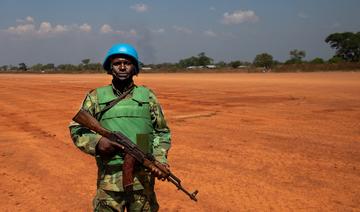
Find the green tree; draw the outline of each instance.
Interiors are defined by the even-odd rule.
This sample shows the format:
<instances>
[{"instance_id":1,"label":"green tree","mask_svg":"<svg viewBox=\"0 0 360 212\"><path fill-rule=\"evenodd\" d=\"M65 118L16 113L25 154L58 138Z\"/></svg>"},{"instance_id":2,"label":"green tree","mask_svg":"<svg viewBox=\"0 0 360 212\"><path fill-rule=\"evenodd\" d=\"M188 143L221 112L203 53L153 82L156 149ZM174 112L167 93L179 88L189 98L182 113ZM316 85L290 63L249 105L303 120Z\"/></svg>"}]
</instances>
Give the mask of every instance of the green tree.
<instances>
[{"instance_id":1,"label":"green tree","mask_svg":"<svg viewBox=\"0 0 360 212\"><path fill-rule=\"evenodd\" d=\"M198 65L203 66L209 65L213 63L213 59L207 56L206 56L204 52L200 52L202 53L199 53L197 59L198 61Z\"/></svg>"},{"instance_id":2,"label":"green tree","mask_svg":"<svg viewBox=\"0 0 360 212\"><path fill-rule=\"evenodd\" d=\"M86 66L87 65L90 63L90 59L83 59L81 62Z\"/></svg>"},{"instance_id":3,"label":"green tree","mask_svg":"<svg viewBox=\"0 0 360 212\"><path fill-rule=\"evenodd\" d=\"M355 33L351 32L344 32L342 33L334 33L329 35L325 40L326 43L330 44L331 48L337 49L336 50L336 56L341 57L344 61L359 62L360 60L360 32Z\"/></svg>"},{"instance_id":4,"label":"green tree","mask_svg":"<svg viewBox=\"0 0 360 212\"><path fill-rule=\"evenodd\" d=\"M78 70L78 67L76 65L70 64L61 64L57 66L57 69L67 71L73 71Z\"/></svg>"},{"instance_id":5,"label":"green tree","mask_svg":"<svg viewBox=\"0 0 360 212\"><path fill-rule=\"evenodd\" d=\"M233 68L237 68L242 65L242 62L238 60L237 61L233 61L229 62L229 66Z\"/></svg>"},{"instance_id":6,"label":"green tree","mask_svg":"<svg viewBox=\"0 0 360 212\"><path fill-rule=\"evenodd\" d=\"M302 50L295 49L291 51L290 52L290 60L294 62L295 63L301 63L303 58L306 56L306 52Z\"/></svg>"},{"instance_id":7,"label":"green tree","mask_svg":"<svg viewBox=\"0 0 360 212\"><path fill-rule=\"evenodd\" d=\"M18 67L11 64L9 66L9 70L12 70L15 71L20 69Z\"/></svg>"},{"instance_id":8,"label":"green tree","mask_svg":"<svg viewBox=\"0 0 360 212\"><path fill-rule=\"evenodd\" d=\"M312 64L323 64L326 62L321 58L317 57L315 58L309 62Z\"/></svg>"},{"instance_id":9,"label":"green tree","mask_svg":"<svg viewBox=\"0 0 360 212\"><path fill-rule=\"evenodd\" d=\"M178 64L180 67L185 68L189 66L205 66L213 63L213 59L207 56L206 55L203 51L196 56L194 56L180 60Z\"/></svg>"},{"instance_id":10,"label":"green tree","mask_svg":"<svg viewBox=\"0 0 360 212\"><path fill-rule=\"evenodd\" d=\"M87 65L87 69L92 70L94 70L99 71L103 69L102 66L102 64L100 63L91 63Z\"/></svg>"},{"instance_id":11,"label":"green tree","mask_svg":"<svg viewBox=\"0 0 360 212\"><path fill-rule=\"evenodd\" d=\"M331 64L344 62L344 59L342 57L338 56L334 55L336 56L334 56L328 60L329 64L330 62Z\"/></svg>"},{"instance_id":12,"label":"green tree","mask_svg":"<svg viewBox=\"0 0 360 212\"><path fill-rule=\"evenodd\" d=\"M253 64L257 67L265 67L265 69L268 69L272 67L274 62L273 60L273 56L267 53L264 53L256 55L255 60L254 58Z\"/></svg>"},{"instance_id":13,"label":"green tree","mask_svg":"<svg viewBox=\"0 0 360 212\"><path fill-rule=\"evenodd\" d=\"M178 62L178 63L180 67L185 68L189 66L195 66L197 65L197 61L196 57L193 56L188 58L182 59Z\"/></svg>"},{"instance_id":14,"label":"green tree","mask_svg":"<svg viewBox=\"0 0 360 212\"><path fill-rule=\"evenodd\" d=\"M19 65L18 69L22 71L27 71L28 69L28 68L25 63L21 63L17 64Z\"/></svg>"},{"instance_id":15,"label":"green tree","mask_svg":"<svg viewBox=\"0 0 360 212\"><path fill-rule=\"evenodd\" d=\"M82 62L82 64L79 64L79 68L85 70L89 69L89 67L90 59L84 59L80 62Z\"/></svg>"},{"instance_id":16,"label":"green tree","mask_svg":"<svg viewBox=\"0 0 360 212\"><path fill-rule=\"evenodd\" d=\"M31 70L38 71L42 70L43 69L43 65L39 63L37 64L36 64L32 66L31 65Z\"/></svg>"},{"instance_id":17,"label":"green tree","mask_svg":"<svg viewBox=\"0 0 360 212\"><path fill-rule=\"evenodd\" d=\"M43 65L42 70L54 70L55 69L55 65L53 63L49 63L45 65Z\"/></svg>"}]
</instances>

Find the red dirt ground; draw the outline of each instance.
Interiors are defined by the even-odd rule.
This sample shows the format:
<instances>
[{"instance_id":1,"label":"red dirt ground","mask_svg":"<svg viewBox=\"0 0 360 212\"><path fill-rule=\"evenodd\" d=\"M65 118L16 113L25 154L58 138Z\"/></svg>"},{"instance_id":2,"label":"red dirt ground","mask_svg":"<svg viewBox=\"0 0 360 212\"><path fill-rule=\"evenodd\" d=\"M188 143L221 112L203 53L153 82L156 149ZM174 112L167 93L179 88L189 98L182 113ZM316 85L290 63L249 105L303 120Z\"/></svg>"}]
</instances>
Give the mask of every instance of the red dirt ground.
<instances>
[{"instance_id":1,"label":"red dirt ground","mask_svg":"<svg viewBox=\"0 0 360 212\"><path fill-rule=\"evenodd\" d=\"M190 190L199 189L198 202L193 202L170 183L158 182L156 188L162 211L360 211L360 73L342 73L247 74L141 74L135 82L151 87L158 96L172 131L173 143L169 158L173 173L182 179L185 187ZM95 193L96 167L94 159L78 150L72 143L67 126L79 107L86 92L93 88L109 83L111 78L104 74L82 75L44 75L0 74L0 81L0 183L0 206L2 211L91 211L91 201Z\"/></svg>"}]
</instances>

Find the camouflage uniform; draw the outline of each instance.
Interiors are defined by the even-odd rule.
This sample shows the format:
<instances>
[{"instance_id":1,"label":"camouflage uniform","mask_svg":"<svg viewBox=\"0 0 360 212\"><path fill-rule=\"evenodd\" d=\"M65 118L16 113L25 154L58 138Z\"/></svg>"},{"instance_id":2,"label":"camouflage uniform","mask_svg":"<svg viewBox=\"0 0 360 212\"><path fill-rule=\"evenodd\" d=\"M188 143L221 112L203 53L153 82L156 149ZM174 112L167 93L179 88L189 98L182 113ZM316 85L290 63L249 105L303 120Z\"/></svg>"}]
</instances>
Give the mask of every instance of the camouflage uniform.
<instances>
[{"instance_id":1,"label":"camouflage uniform","mask_svg":"<svg viewBox=\"0 0 360 212\"><path fill-rule=\"evenodd\" d=\"M129 211L157 211L159 207L156 198L154 191L154 187L155 179L147 171L142 168L136 167L132 194L125 193L122 183L122 164L114 164L108 161L120 160L122 163L123 153L116 154L112 159L105 159L96 154L96 146L102 136L91 131L75 122L72 122L69 127L72 139L75 145L82 151L88 154L95 156L98 168L97 193L93 201L95 211L124 211L125 205ZM152 126L151 147L151 152L157 160L163 163L167 164L167 153L170 147L170 131L165 120L160 106L155 95L151 90L146 88L149 92L148 99ZM81 107L94 116L101 110L99 102L98 89L94 89L87 94ZM116 97L122 94L113 85L111 91ZM131 99L137 86L135 87L122 101Z\"/></svg>"}]
</instances>

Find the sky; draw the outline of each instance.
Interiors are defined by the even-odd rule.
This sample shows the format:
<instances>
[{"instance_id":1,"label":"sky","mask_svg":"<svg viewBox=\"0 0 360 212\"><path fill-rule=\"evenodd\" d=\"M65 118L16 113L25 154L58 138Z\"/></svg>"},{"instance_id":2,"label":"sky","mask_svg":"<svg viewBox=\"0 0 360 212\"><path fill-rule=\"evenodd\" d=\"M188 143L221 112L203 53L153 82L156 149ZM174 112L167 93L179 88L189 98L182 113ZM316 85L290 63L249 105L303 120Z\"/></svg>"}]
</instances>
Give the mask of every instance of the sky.
<instances>
[{"instance_id":1,"label":"sky","mask_svg":"<svg viewBox=\"0 0 360 212\"><path fill-rule=\"evenodd\" d=\"M84 59L89 59L93 62L102 62L109 48L116 43L130 43L136 47L141 61L146 64L152 63L177 62L182 59L204 52L216 62L223 61L228 62L236 60L252 62L256 55L262 53L271 54L275 60L282 61L289 59L289 52L295 48L306 52L305 60L310 60L316 57L327 59L331 58L335 52L324 40L331 33L348 31L353 32L360 32L360 0L354 0L236 0L198 0L194 1L186 0L157 0L147 1L125 0L63 0L59 1L43 0L0 0L0 65L16 65L23 62L28 65L53 63L57 64L79 64Z\"/></svg>"}]
</instances>

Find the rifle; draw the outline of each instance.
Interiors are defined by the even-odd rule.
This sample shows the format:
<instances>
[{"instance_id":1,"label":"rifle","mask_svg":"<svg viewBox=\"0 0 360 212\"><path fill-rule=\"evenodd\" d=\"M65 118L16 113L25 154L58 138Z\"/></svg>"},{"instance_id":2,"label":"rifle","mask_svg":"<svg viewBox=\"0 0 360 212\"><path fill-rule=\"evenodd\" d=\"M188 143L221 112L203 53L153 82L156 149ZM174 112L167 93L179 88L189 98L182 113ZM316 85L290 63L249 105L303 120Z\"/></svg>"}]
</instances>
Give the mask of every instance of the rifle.
<instances>
[{"instance_id":1,"label":"rifle","mask_svg":"<svg viewBox=\"0 0 360 212\"><path fill-rule=\"evenodd\" d=\"M151 170L155 169L159 170L166 176L165 179L169 181L175 185L178 189L182 191L189 196L191 200L197 201L196 196L198 192L196 189L192 194L184 188L181 184L181 180L177 177L167 168L157 161L154 156L150 154L146 154L135 144L128 138L120 132L112 132L102 127L98 121L89 113L85 109L80 109L78 113L74 116L73 120L83 126L109 139L113 145L117 146L125 152L125 155L123 167L123 184L126 192L126 188L132 186L133 182L133 171L136 160L145 167Z\"/></svg>"}]
</instances>

